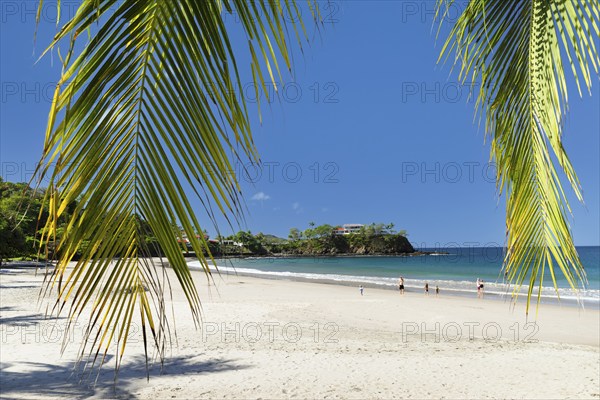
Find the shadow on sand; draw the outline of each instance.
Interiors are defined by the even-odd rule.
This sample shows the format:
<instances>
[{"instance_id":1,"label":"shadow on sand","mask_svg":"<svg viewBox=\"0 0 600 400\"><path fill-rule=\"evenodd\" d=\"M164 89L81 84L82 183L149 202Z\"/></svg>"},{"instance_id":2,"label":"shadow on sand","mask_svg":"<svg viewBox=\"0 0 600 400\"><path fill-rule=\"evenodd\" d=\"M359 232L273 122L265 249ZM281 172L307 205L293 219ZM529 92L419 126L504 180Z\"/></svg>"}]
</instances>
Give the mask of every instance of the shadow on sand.
<instances>
[{"instance_id":1,"label":"shadow on sand","mask_svg":"<svg viewBox=\"0 0 600 400\"><path fill-rule=\"evenodd\" d=\"M0 398L5 399L47 397L56 397L84 399L93 396L103 398L128 398L135 397L135 387L143 387L147 382L147 378L144 357L132 357L120 369L117 382L115 380L113 363L106 363L98 376L96 370L89 375L82 376L74 370L73 363L49 364L41 362L5 363L0 364ZM150 383L159 376L198 375L223 372L249 368L231 359L212 359L205 355L201 354L196 356L180 357L168 357L161 368L160 364L149 365Z\"/></svg>"}]
</instances>

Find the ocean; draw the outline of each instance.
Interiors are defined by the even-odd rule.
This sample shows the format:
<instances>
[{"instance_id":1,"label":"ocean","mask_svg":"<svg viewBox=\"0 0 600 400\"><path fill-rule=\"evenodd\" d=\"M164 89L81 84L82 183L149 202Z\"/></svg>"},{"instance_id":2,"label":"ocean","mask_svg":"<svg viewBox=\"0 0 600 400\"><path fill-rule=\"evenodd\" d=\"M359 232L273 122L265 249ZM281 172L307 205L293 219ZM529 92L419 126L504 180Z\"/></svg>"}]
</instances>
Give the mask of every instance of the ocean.
<instances>
[{"instance_id":1,"label":"ocean","mask_svg":"<svg viewBox=\"0 0 600 400\"><path fill-rule=\"evenodd\" d=\"M485 294L503 298L510 298L513 288L506 284L501 270L505 249L497 247L455 247L418 250L436 252L431 255L401 257L397 256L310 257L294 258L267 257L228 259L216 260L220 274L233 274L257 276L274 279L286 279L358 286L385 288L397 290L398 278L403 275L407 293L415 292L422 293L425 282L429 283L430 292L434 292L437 285L440 289L440 293L468 296L476 296L476 278L484 279ZM556 271L559 297L568 303L581 301L597 307L600 301L600 247L596 246L576 247L586 271L587 283L576 291L572 290L560 271ZM541 295L541 302L555 302L558 298L556 291L552 286L551 274L546 270ZM190 267L194 269L200 268L199 262L190 262ZM527 295L527 286L520 289L520 294ZM534 296L538 293L536 284Z\"/></svg>"}]
</instances>

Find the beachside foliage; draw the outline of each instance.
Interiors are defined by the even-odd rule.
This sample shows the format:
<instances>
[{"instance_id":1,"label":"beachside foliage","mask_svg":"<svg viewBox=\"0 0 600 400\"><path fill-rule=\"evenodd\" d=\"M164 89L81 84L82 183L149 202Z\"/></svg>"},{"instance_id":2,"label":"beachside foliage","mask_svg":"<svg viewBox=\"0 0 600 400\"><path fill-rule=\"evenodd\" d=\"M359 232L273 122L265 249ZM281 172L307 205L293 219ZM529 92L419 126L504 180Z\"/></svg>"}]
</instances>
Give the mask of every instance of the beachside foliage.
<instances>
[{"instance_id":1,"label":"beachside foliage","mask_svg":"<svg viewBox=\"0 0 600 400\"><path fill-rule=\"evenodd\" d=\"M230 29L248 40L242 41L252 60L250 67L257 91L282 80L281 69L291 70L290 38L301 46L308 35L301 17L320 21L317 3L309 0L302 14L294 0L247 1L241 0L83 0L75 15L63 25L46 51L56 51L64 67L54 94L38 178L49 181L44 200L48 202L47 217L40 239L41 251L54 250L60 257L47 279L47 291L56 297L51 313L65 315L71 325L81 316L88 319L80 356L88 370L103 364L112 342L117 344L116 366L118 371L133 322L140 325L147 355L149 342L154 344L162 361L170 336L165 299L169 285L164 269L146 257L155 245L160 245L190 305L193 321L200 321L200 299L184 257L184 234L210 277L204 252L209 250L200 221L190 203L189 192L204 204L206 220L214 223L216 214L224 215L231 221L240 221L244 207L231 161L242 158L260 162L253 141ZM528 305L536 282L541 285L547 268L554 280L556 266L574 287L584 277L567 222L568 205L555 164L559 165L580 200L580 185L560 139L567 105L567 83L563 64L565 56L579 91L590 88L599 64L597 49L599 6L596 0L471 0L456 23L442 51L442 58L454 54L463 81L480 80L477 108L484 115L494 158L498 165L498 188L507 195L508 250L505 267L517 287L529 282ZM236 27L227 26L224 16L236 14ZM440 16L453 0L438 0ZM80 257L72 268L67 265L78 253Z\"/></svg>"},{"instance_id":2,"label":"beachside foliage","mask_svg":"<svg viewBox=\"0 0 600 400\"><path fill-rule=\"evenodd\" d=\"M439 59L446 59L454 54L453 64L460 67L459 76L463 83L478 82L476 109L484 116L487 135L491 138L491 158L497 165L497 183L500 194L505 193L507 198L507 251L504 266L510 281L515 284L513 294L514 300L522 284L528 284L527 313L535 286L541 287L548 271L555 287L557 270L563 274L574 289L585 280L585 272L576 251L567 218L570 208L556 165L581 202L582 196L580 184L563 145L562 136L568 102L566 68L570 71L579 94L585 89L591 93L592 81L597 78L599 62L598 50L600 3L596 0L471 0L450 32ZM442 20L454 0L438 0L438 15Z\"/></svg>"},{"instance_id":3,"label":"beachside foliage","mask_svg":"<svg viewBox=\"0 0 600 400\"><path fill-rule=\"evenodd\" d=\"M269 255L286 256L329 256L353 254L368 255L387 255L411 253L415 251L411 244L406 237L406 230L396 233L393 229L393 224L372 224L363 226L358 232L347 235L339 235L334 232L335 226L325 224L317 226L311 222L308 228L303 231L292 227L287 240L271 235L260 233L254 235L249 231L242 231L230 236L217 238L216 248L210 252L214 255L238 256L265 256Z\"/></svg>"},{"instance_id":4,"label":"beachside foliage","mask_svg":"<svg viewBox=\"0 0 600 400\"><path fill-rule=\"evenodd\" d=\"M116 343L116 369L120 366L132 324L140 325L147 356L149 342L153 342L162 361L170 336L165 299L170 287L164 269L144 256L152 254L152 242L146 240L148 230L154 234L188 301L194 322L200 321L200 299L183 254L183 236L173 233L179 223L209 276L206 258L201 255L209 248L203 234L203 225L192 207L188 193L201 200L208 220L214 222L216 213L239 222L243 207L238 183L233 173L232 161L241 159L260 162L254 144L229 29L247 37L243 43L252 58L250 68L257 89L283 81L280 70L291 70L290 36L300 47L308 35L301 17L320 20L316 4L309 0L302 14L293 1L248 2L243 0L83 0L75 15L63 25L46 51L58 50L64 68L54 94L38 177L49 182L45 195L49 203L48 218L40 240L46 252L50 243L60 257L48 279L46 291L57 298L51 311L55 315L66 315L69 324L74 324L80 316L88 319L79 357L88 371L104 363L111 344ZM57 236L59 224L75 198L78 203L61 236ZM235 15L236 27L226 27L225 16ZM82 252L73 267L67 267L78 251Z\"/></svg>"},{"instance_id":5,"label":"beachside foliage","mask_svg":"<svg viewBox=\"0 0 600 400\"><path fill-rule=\"evenodd\" d=\"M46 216L47 212L42 212L43 207L41 200L44 194L36 193L26 184L6 182L0 176L0 267L7 258L35 256L34 251L37 224L38 224L37 218L40 213L43 220Z\"/></svg>"}]
</instances>

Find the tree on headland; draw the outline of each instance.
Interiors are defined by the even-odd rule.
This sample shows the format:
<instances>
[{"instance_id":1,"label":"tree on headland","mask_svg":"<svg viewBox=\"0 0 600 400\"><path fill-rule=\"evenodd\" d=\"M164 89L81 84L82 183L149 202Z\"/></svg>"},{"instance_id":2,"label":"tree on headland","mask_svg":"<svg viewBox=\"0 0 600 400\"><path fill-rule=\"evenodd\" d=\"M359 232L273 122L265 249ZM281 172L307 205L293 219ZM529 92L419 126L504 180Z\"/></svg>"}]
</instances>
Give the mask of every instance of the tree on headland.
<instances>
[{"instance_id":1,"label":"tree on headland","mask_svg":"<svg viewBox=\"0 0 600 400\"><path fill-rule=\"evenodd\" d=\"M291 241L300 240L301 236L301 232L296 228L291 228L288 237Z\"/></svg>"},{"instance_id":2,"label":"tree on headland","mask_svg":"<svg viewBox=\"0 0 600 400\"><path fill-rule=\"evenodd\" d=\"M337 226L325 224L305 229L302 235L290 235L287 243L281 247L284 253L300 255L311 255L332 256L342 254L404 254L414 252L414 248L406 238L406 230L403 234L390 232L384 224L373 224L363 226L358 232L340 235L336 233ZM301 232L296 228L292 228L291 232Z\"/></svg>"},{"instance_id":3,"label":"tree on headland","mask_svg":"<svg viewBox=\"0 0 600 400\"><path fill-rule=\"evenodd\" d=\"M388 224L385 227L386 231L389 233L393 233L395 232L394 229L395 225L393 222Z\"/></svg>"},{"instance_id":4,"label":"tree on headland","mask_svg":"<svg viewBox=\"0 0 600 400\"><path fill-rule=\"evenodd\" d=\"M251 70L257 89L281 79L280 69L292 70L288 37L293 37L300 47L308 35L296 2L292 1L92 0L83 2L77 12L56 35L49 48L65 44L64 68L51 107L39 175L50 179L46 198L51 205L40 241L47 250L67 212L67 206L77 199L56 247L60 255L49 284L62 281L53 312L65 311L71 324L96 298L99 305L87 314L91 325L84 350L91 349L90 368L103 363L111 337L120 344L119 365L127 342L128 327L136 320L163 357L169 335L164 298L165 288L158 272L159 266L145 258L150 252L142 220L155 236L187 298L194 321L199 322L200 299L171 225L179 223L208 273L208 241L200 234L204 230L185 192L189 188L204 204L207 217L214 224L216 212L239 222L244 208L231 160L245 158L258 162L234 50L223 15L236 12L252 59ZM579 183L562 145L561 136L567 97L562 54L566 54L577 84L589 89L600 62L596 47L600 9L596 0L472 0L456 23L442 51L445 57L455 52L462 80L473 77L481 79L478 103L491 139L492 155L498 166L498 186L507 196L508 255L505 264L509 279L519 285L530 282L529 304L534 284L558 267L574 287L584 276L566 220L568 205L554 165L553 156L580 198ZM379 236L382 227L370 226L356 240ZM67 270L67 266L83 243L89 243L74 268ZM321 247L323 238L311 226L308 239ZM317 23L320 17L317 3L309 0L310 15ZM441 16L451 1L439 0Z\"/></svg>"},{"instance_id":5,"label":"tree on headland","mask_svg":"<svg viewBox=\"0 0 600 400\"><path fill-rule=\"evenodd\" d=\"M262 244L264 240L264 235L259 233L259 234L255 236L249 231L240 231L231 238L237 242L242 244L250 253L255 254L263 254L266 252Z\"/></svg>"}]
</instances>

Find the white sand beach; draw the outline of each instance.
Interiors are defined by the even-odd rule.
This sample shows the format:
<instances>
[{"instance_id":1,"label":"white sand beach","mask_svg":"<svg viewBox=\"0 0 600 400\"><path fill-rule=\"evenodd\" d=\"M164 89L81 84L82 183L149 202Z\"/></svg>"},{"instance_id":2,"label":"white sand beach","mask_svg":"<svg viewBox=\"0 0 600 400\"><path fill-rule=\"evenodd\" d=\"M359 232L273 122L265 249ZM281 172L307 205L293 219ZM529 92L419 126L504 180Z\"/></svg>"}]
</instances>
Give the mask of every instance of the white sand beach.
<instances>
[{"instance_id":1,"label":"white sand beach","mask_svg":"<svg viewBox=\"0 0 600 400\"><path fill-rule=\"evenodd\" d=\"M37 302L42 276L31 273L0 273L0 306L1 360L0 395L4 398L139 398L143 399L238 398L531 398L600 398L600 314L598 309L543 305L536 320L526 321L522 298L514 311L506 302L488 299L466 298L408 293L402 296L393 291L367 288L362 298L356 287L262 279L231 275L216 277L216 285L209 288L203 273L193 272L202 298L204 323L196 330L181 292L174 290L177 342L169 353L161 373L160 364L152 365L150 379L146 381L140 332L132 334L117 385L113 386L113 359L106 364L95 386L89 382L80 383L71 373L79 346L77 331L72 332L72 342L61 357L59 331L65 320L45 320Z\"/></svg>"}]
</instances>

